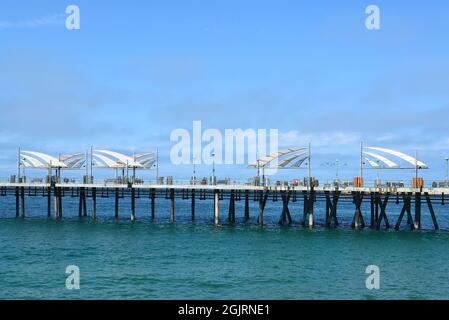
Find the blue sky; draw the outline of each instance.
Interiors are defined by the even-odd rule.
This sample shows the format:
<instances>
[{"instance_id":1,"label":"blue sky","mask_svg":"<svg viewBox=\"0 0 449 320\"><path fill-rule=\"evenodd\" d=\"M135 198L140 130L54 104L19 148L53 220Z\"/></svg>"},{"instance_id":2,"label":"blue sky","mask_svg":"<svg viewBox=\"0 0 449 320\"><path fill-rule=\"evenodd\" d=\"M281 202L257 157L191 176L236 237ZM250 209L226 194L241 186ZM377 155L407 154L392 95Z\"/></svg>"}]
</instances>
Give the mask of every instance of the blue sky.
<instances>
[{"instance_id":1,"label":"blue sky","mask_svg":"<svg viewBox=\"0 0 449 320\"><path fill-rule=\"evenodd\" d=\"M177 128L191 128L193 120L201 120L204 128L279 128L281 146L297 146L312 141L315 175L332 177L335 169L322 164L339 159L346 164L339 175L350 178L356 174L359 143L394 148L412 154L418 149L422 159L432 167L424 176L444 179L445 156L449 154L449 51L447 37L449 30L449 2L431 1L425 4L412 1L175 1L15 1L3 0L0 4L0 176L14 172L17 146L53 153L84 150L90 145L124 151L160 149L162 175L188 176L190 168L171 166L169 162L170 132ZM371 32L365 28L365 7L371 4L379 6L381 14L381 30ZM81 12L81 30L65 30L65 7L70 4L78 5ZM247 168L222 166L216 170L223 175L251 175ZM210 167L198 167L199 175L210 175ZM292 177L304 173L288 172Z\"/></svg>"}]
</instances>

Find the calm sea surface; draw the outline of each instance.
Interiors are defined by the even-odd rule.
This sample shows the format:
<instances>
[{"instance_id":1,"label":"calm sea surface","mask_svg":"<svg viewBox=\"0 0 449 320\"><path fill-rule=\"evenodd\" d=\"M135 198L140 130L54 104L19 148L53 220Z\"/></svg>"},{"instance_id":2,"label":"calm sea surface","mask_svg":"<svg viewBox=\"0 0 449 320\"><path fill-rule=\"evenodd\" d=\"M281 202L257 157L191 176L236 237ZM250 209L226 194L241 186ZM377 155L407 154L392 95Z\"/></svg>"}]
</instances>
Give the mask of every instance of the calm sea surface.
<instances>
[{"instance_id":1,"label":"calm sea surface","mask_svg":"<svg viewBox=\"0 0 449 320\"><path fill-rule=\"evenodd\" d=\"M143 198L137 199L137 221L131 222L129 218L129 198L120 203L120 220L113 219L113 198L98 198L97 221L77 217L77 198L65 197L63 203L63 219L58 221L46 217L46 197L26 198L27 217L23 219L15 218L15 201L13 197L0 197L0 299L7 299L427 299L449 299L449 206L434 205L442 231L432 231L430 217L423 204L423 225L426 230L410 232L403 224L403 231L376 231L368 228L356 232L349 227L354 209L352 203L340 203L338 215L342 225L335 229L328 229L320 225L324 219L324 203L316 203L316 228L310 231L298 224L302 210L302 202L291 203L290 208L295 222L292 226L280 227L276 224L281 208L282 202L268 202L265 214L266 227L261 228L256 225L257 202L251 201L251 220L243 223L243 202L237 202L237 224L233 226L227 223L227 202L220 202L221 226L213 227L212 201L197 201L197 220L190 222L190 200L176 200L176 224L169 225L168 200L156 199L156 219L151 222L149 199ZM379 290L366 290L366 266L375 264L380 268L381 281ZM80 290L68 290L65 286L67 265L77 265L80 270ZM400 209L393 201L386 209L391 222L395 223ZM364 220L369 223L369 209L366 203L363 208Z\"/></svg>"}]
</instances>

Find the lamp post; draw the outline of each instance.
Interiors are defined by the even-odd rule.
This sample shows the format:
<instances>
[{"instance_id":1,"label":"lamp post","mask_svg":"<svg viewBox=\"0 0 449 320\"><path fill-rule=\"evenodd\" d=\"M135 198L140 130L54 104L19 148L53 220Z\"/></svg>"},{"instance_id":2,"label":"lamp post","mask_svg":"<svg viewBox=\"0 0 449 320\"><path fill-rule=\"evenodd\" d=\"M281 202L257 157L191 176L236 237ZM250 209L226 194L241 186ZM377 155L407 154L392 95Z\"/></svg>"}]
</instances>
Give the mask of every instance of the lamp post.
<instances>
[{"instance_id":1,"label":"lamp post","mask_svg":"<svg viewBox=\"0 0 449 320\"><path fill-rule=\"evenodd\" d=\"M339 165L339 161L340 160L336 159L336 180L338 180L338 173Z\"/></svg>"},{"instance_id":2,"label":"lamp post","mask_svg":"<svg viewBox=\"0 0 449 320\"><path fill-rule=\"evenodd\" d=\"M17 177L17 182L20 183L20 179L21 179L20 175L21 163L21 150L19 146L18 151L18 160Z\"/></svg>"},{"instance_id":3,"label":"lamp post","mask_svg":"<svg viewBox=\"0 0 449 320\"><path fill-rule=\"evenodd\" d=\"M446 164L446 175L445 180L446 184L448 183L449 179L449 157L447 157L445 158Z\"/></svg>"},{"instance_id":4,"label":"lamp post","mask_svg":"<svg viewBox=\"0 0 449 320\"><path fill-rule=\"evenodd\" d=\"M213 162L212 165L213 163L212 178L212 185L215 185L215 153L213 153L211 154L213 158Z\"/></svg>"},{"instance_id":5,"label":"lamp post","mask_svg":"<svg viewBox=\"0 0 449 320\"><path fill-rule=\"evenodd\" d=\"M379 174L380 160L378 160L376 161L378 165L376 170L377 172L377 178L378 182L380 179Z\"/></svg>"},{"instance_id":6,"label":"lamp post","mask_svg":"<svg viewBox=\"0 0 449 320\"><path fill-rule=\"evenodd\" d=\"M197 184L196 183L196 173L195 160L195 156L193 156L193 185Z\"/></svg>"}]
</instances>

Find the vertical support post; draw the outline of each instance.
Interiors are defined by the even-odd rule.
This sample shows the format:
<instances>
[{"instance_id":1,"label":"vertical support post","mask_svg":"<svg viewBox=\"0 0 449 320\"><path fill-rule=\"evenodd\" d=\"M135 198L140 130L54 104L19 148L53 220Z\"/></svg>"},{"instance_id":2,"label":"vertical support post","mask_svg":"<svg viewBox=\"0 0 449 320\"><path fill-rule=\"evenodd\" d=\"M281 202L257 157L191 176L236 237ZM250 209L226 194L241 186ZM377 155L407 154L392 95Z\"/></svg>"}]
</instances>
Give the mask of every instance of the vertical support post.
<instances>
[{"instance_id":1,"label":"vertical support post","mask_svg":"<svg viewBox=\"0 0 449 320\"><path fill-rule=\"evenodd\" d=\"M219 191L218 189L214 189L214 224L216 227L219 223Z\"/></svg>"},{"instance_id":2,"label":"vertical support post","mask_svg":"<svg viewBox=\"0 0 449 320\"><path fill-rule=\"evenodd\" d=\"M249 219L249 190L245 190L245 202L244 215L244 219L246 223Z\"/></svg>"},{"instance_id":3,"label":"vertical support post","mask_svg":"<svg viewBox=\"0 0 449 320\"><path fill-rule=\"evenodd\" d=\"M193 222L195 219L195 189L192 189L191 192L191 218Z\"/></svg>"},{"instance_id":4,"label":"vertical support post","mask_svg":"<svg viewBox=\"0 0 449 320\"><path fill-rule=\"evenodd\" d=\"M115 188L115 218L118 219L119 215L119 192L118 188Z\"/></svg>"},{"instance_id":5,"label":"vertical support post","mask_svg":"<svg viewBox=\"0 0 449 320\"><path fill-rule=\"evenodd\" d=\"M19 187L15 187L15 191L16 207L16 217L19 217L20 216L20 212L19 195Z\"/></svg>"},{"instance_id":6,"label":"vertical support post","mask_svg":"<svg viewBox=\"0 0 449 320\"><path fill-rule=\"evenodd\" d=\"M352 228L358 229L359 228L364 228L365 226L363 215L361 211L361 207L363 199L363 192L357 191L353 193L353 201L356 207L354 216L352 222Z\"/></svg>"},{"instance_id":7,"label":"vertical support post","mask_svg":"<svg viewBox=\"0 0 449 320\"><path fill-rule=\"evenodd\" d=\"M81 188L83 189L82 195L83 193L82 199L83 205L84 217L87 217L87 212L86 197L86 190L85 188Z\"/></svg>"},{"instance_id":8,"label":"vertical support post","mask_svg":"<svg viewBox=\"0 0 449 320\"><path fill-rule=\"evenodd\" d=\"M431 215L435 230L438 230L439 228L434 211L432 203L430 197L428 193L425 193L425 195L428 206L429 211Z\"/></svg>"},{"instance_id":9,"label":"vertical support post","mask_svg":"<svg viewBox=\"0 0 449 320\"><path fill-rule=\"evenodd\" d=\"M54 200L53 202L55 214L55 218L59 218L59 203L58 198L59 196L58 189L55 185L53 189L54 191Z\"/></svg>"},{"instance_id":10,"label":"vertical support post","mask_svg":"<svg viewBox=\"0 0 449 320\"><path fill-rule=\"evenodd\" d=\"M230 192L230 199L229 208L228 219L230 223L235 223L235 192L236 191L232 190Z\"/></svg>"},{"instance_id":11,"label":"vertical support post","mask_svg":"<svg viewBox=\"0 0 449 320\"><path fill-rule=\"evenodd\" d=\"M59 189L58 194L59 192L58 201L58 217L61 218L62 218L62 195L63 191L61 187L57 188Z\"/></svg>"},{"instance_id":12,"label":"vertical support post","mask_svg":"<svg viewBox=\"0 0 449 320\"><path fill-rule=\"evenodd\" d=\"M155 189L153 189L155 188L151 189L151 219L154 220L155 216Z\"/></svg>"},{"instance_id":13,"label":"vertical support post","mask_svg":"<svg viewBox=\"0 0 449 320\"><path fill-rule=\"evenodd\" d=\"M175 215L174 217L175 211L175 203L174 190L172 187L170 190L170 223L174 224Z\"/></svg>"},{"instance_id":14,"label":"vertical support post","mask_svg":"<svg viewBox=\"0 0 449 320\"><path fill-rule=\"evenodd\" d=\"M309 203L308 210L309 208L309 220L308 224L309 228L313 228L314 226L314 191L314 187L313 184L310 190Z\"/></svg>"},{"instance_id":15,"label":"vertical support post","mask_svg":"<svg viewBox=\"0 0 449 320\"><path fill-rule=\"evenodd\" d=\"M96 188L94 188L96 187L92 188L92 219L95 220L96 218Z\"/></svg>"},{"instance_id":16,"label":"vertical support post","mask_svg":"<svg viewBox=\"0 0 449 320\"><path fill-rule=\"evenodd\" d=\"M134 221L135 219L135 188L131 188L131 221Z\"/></svg>"},{"instance_id":17,"label":"vertical support post","mask_svg":"<svg viewBox=\"0 0 449 320\"><path fill-rule=\"evenodd\" d=\"M51 186L47 187L47 217L51 217L51 187L49 187Z\"/></svg>"},{"instance_id":18,"label":"vertical support post","mask_svg":"<svg viewBox=\"0 0 449 320\"><path fill-rule=\"evenodd\" d=\"M288 223L290 224L293 222L292 221L288 205L292 192L289 188L287 191L279 191L281 192L281 196L283 203L283 207L280 218L278 222L279 225L284 225L284 224L288 218Z\"/></svg>"},{"instance_id":19,"label":"vertical support post","mask_svg":"<svg viewBox=\"0 0 449 320\"><path fill-rule=\"evenodd\" d=\"M82 188L79 188L79 207L78 216L81 217L82 217L82 211L83 209L82 204L83 206L82 197Z\"/></svg>"},{"instance_id":20,"label":"vertical support post","mask_svg":"<svg viewBox=\"0 0 449 320\"><path fill-rule=\"evenodd\" d=\"M53 208L55 212L55 217L56 219L59 215L58 208L59 208L58 203L58 189L55 187L53 187Z\"/></svg>"},{"instance_id":21,"label":"vertical support post","mask_svg":"<svg viewBox=\"0 0 449 320\"><path fill-rule=\"evenodd\" d=\"M395 226L395 230L399 230L401 222L405 213L407 213L407 222L410 226L412 230L414 229L414 225L413 220L411 213L411 198L409 193L403 193L403 207L397 221Z\"/></svg>"},{"instance_id":22,"label":"vertical support post","mask_svg":"<svg viewBox=\"0 0 449 320\"><path fill-rule=\"evenodd\" d=\"M370 195L370 200L371 218L370 225L372 229L374 227L376 223L375 216L375 196L373 192L371 192Z\"/></svg>"},{"instance_id":23,"label":"vertical support post","mask_svg":"<svg viewBox=\"0 0 449 320\"><path fill-rule=\"evenodd\" d=\"M360 145L360 170L361 186L359 187L363 187L364 183L363 182L363 142L361 142Z\"/></svg>"},{"instance_id":24,"label":"vertical support post","mask_svg":"<svg viewBox=\"0 0 449 320\"><path fill-rule=\"evenodd\" d=\"M378 224L379 218L379 203L380 197L378 193L375 193L375 204L374 202L375 208L375 223Z\"/></svg>"},{"instance_id":25,"label":"vertical support post","mask_svg":"<svg viewBox=\"0 0 449 320\"><path fill-rule=\"evenodd\" d=\"M21 212L20 214L23 219L25 216L25 188L23 187L21 187Z\"/></svg>"},{"instance_id":26,"label":"vertical support post","mask_svg":"<svg viewBox=\"0 0 449 320\"><path fill-rule=\"evenodd\" d=\"M264 200L263 191L260 191L259 198L259 202L258 219L258 224L261 226L263 226L263 218L264 204Z\"/></svg>"},{"instance_id":27,"label":"vertical support post","mask_svg":"<svg viewBox=\"0 0 449 320\"><path fill-rule=\"evenodd\" d=\"M421 228L421 192L416 192L415 195L415 215L414 228L420 230Z\"/></svg>"}]
</instances>

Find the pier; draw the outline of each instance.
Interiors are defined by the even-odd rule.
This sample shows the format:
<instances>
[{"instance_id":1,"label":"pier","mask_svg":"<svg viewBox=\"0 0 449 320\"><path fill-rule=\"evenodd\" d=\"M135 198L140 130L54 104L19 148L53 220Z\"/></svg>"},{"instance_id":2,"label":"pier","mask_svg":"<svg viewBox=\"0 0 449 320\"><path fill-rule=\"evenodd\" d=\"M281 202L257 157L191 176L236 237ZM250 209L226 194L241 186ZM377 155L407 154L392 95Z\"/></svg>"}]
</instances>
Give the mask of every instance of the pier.
<instances>
[{"instance_id":1,"label":"pier","mask_svg":"<svg viewBox=\"0 0 449 320\"><path fill-rule=\"evenodd\" d=\"M437 214L434 209L435 204L445 205L445 197L449 192L449 180L426 183L419 175L419 170L428 169L427 165L418 159L417 154L413 157L398 151L384 148L360 146L360 174L351 181L332 180L321 183L311 175L311 147L309 143L308 147L284 149L262 157L249 164L248 168L257 170L257 176L244 180L226 178L218 181L213 164L212 177L197 179L194 165L192 178L185 180L177 180L172 177L159 177L158 151L127 155L113 151L91 148L84 153L80 152L54 157L41 152L18 150L17 176L13 175L8 179L0 179L0 197L15 197L15 214L17 218L27 218L26 199L30 197L43 197L47 216L62 220L64 216L64 198L78 199L78 217L90 217L94 222L97 217L97 198L113 198L113 216L126 215L133 221L137 219L136 208L139 199L144 197L149 199L148 215L153 221L157 215L157 204L159 199L169 200L169 210L160 214L169 215L170 224L176 222L178 201L190 202L191 220L195 220L196 212L204 200L212 200L211 221L217 226L224 223L235 224L237 215L243 218L246 223L255 216L258 225L264 226L264 212L268 202L278 203L279 217L276 222L282 226L292 225L294 219L306 227L313 228L318 220L328 227L338 227L340 223L339 209L343 203L349 203L353 209L351 227L358 230L367 227L378 229L401 229L420 230L423 213L430 216L434 231L439 229ZM265 175L265 169L302 169L304 163L308 174L302 179L282 180L268 179ZM408 181L380 181L379 170L394 170L398 169L412 170L415 175ZM94 178L93 168L115 170L115 177L104 179ZM61 170L86 170L81 180L61 176ZM28 178L25 174L25 168L46 170L46 177ZM153 170L157 171L155 179L144 179L136 177L136 170ZM363 174L368 169L376 169L378 178L374 181L364 181ZM392 215L388 208L391 202L400 207L400 214ZM301 204L301 210L291 209L293 201ZM236 202L244 203L241 213L236 208ZM251 209L250 200L257 203L257 210ZM130 212L123 212L124 207L129 208ZM222 207L226 207L228 212L223 212Z\"/></svg>"},{"instance_id":2,"label":"pier","mask_svg":"<svg viewBox=\"0 0 449 320\"><path fill-rule=\"evenodd\" d=\"M148 216L155 220L158 199L165 199L170 201L170 210L159 214L169 214L170 223L176 223L176 201L189 201L191 208L191 219L195 220L196 211L201 205L201 201L208 199L213 200L213 209L210 214L215 226L224 223L234 224L238 214L248 222L250 215L257 218L257 225L264 226L264 211L267 202L279 203L279 225L290 225L295 217L306 227L314 227L316 219L316 208L320 205L326 215L321 218L327 227L337 227L339 223L339 204L343 202L352 203L354 210L351 227L358 230L367 227L378 229L393 229L407 228L411 230L421 229L422 210L430 215L435 231L440 228L433 203L445 204L445 195L449 193L449 188L402 188L392 187L382 188L325 186L321 187L291 186L258 186L231 184L221 185L126 183L88 183L0 183L0 197L15 197L15 209L17 218L26 218L26 198L31 197L42 197L47 209L47 216L59 219L64 218L64 197L78 198L78 217L89 217L95 221L97 208L97 198L114 198L113 216L117 218L122 214L130 217L130 221L136 220L136 200L146 196L149 200ZM390 201L403 207L396 222L392 221L388 208ZM290 202L301 202L302 212L293 212L289 207ZM258 201L258 212L251 212L249 201ZM122 202L130 202L130 212L124 212L120 209ZM237 212L235 203L239 201L245 204L242 212ZM227 203L228 211L223 213L220 209L220 203ZM369 203L370 212L363 212L362 203ZM87 201L90 201L90 212L87 211Z\"/></svg>"}]
</instances>

